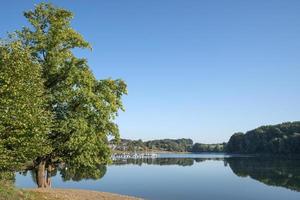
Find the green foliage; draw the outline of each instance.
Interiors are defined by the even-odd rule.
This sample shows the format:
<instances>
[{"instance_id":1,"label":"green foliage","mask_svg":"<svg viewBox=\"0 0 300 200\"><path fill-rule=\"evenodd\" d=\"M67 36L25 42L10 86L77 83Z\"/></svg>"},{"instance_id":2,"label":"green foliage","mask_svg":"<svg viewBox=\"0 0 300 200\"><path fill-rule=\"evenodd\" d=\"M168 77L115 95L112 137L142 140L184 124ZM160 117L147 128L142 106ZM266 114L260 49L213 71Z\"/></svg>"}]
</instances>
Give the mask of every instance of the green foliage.
<instances>
[{"instance_id":1,"label":"green foliage","mask_svg":"<svg viewBox=\"0 0 300 200\"><path fill-rule=\"evenodd\" d=\"M36 198L36 196L30 192L19 189L16 189L12 183L5 181L1 181L0 179L0 200L38 200L41 198Z\"/></svg>"},{"instance_id":2,"label":"green foliage","mask_svg":"<svg viewBox=\"0 0 300 200\"><path fill-rule=\"evenodd\" d=\"M0 181L0 200L17 200L21 199L19 198L17 190L16 190L10 182L4 181Z\"/></svg>"},{"instance_id":3,"label":"green foliage","mask_svg":"<svg viewBox=\"0 0 300 200\"><path fill-rule=\"evenodd\" d=\"M229 141L226 146L226 151L231 153L235 153L242 152L245 144L244 141L244 133L238 132L240 133L236 133L232 135Z\"/></svg>"},{"instance_id":4,"label":"green foliage","mask_svg":"<svg viewBox=\"0 0 300 200\"><path fill-rule=\"evenodd\" d=\"M110 160L110 149L108 145L108 136L119 141L119 132L117 124L114 122L119 110L124 110L121 99L127 92L125 81L111 79L97 80L88 66L86 59L76 57L73 53L74 48L86 48L90 49L90 45L70 25L73 14L69 11L47 4L41 3L32 11L25 12L24 15L31 25L10 35L8 40L4 40L0 44L0 170L6 170L13 171L25 166L25 162L35 164L34 175L39 187L48 187L51 181L50 176L57 172L51 170L55 163L63 163L67 166L72 166L69 170L65 170L62 174L65 179L79 180L84 177L93 178L98 178L103 176L106 170L101 164L107 164ZM9 199L25 199L24 193L14 189L10 177L1 178L3 187L0 186L0 198Z\"/></svg>"},{"instance_id":5,"label":"green foliage","mask_svg":"<svg viewBox=\"0 0 300 200\"><path fill-rule=\"evenodd\" d=\"M28 48L24 47L18 41L13 41L9 42L3 42L0 46L0 133L0 169L13 169L27 161L46 154L50 152L51 148L48 144L47 138L50 128L51 118L51 114L44 109L45 105L45 91L43 85L43 81L41 77L41 66L31 57L31 52Z\"/></svg>"},{"instance_id":6,"label":"green foliage","mask_svg":"<svg viewBox=\"0 0 300 200\"><path fill-rule=\"evenodd\" d=\"M135 140L121 139L119 143L117 143L117 145L115 140L111 140L110 142L113 147L114 150L123 151L132 151L130 152L137 151L153 151L151 150L158 151L169 151L186 152L191 150L193 143L194 142L190 139L173 139L153 140L143 142L142 140Z\"/></svg>"},{"instance_id":7,"label":"green foliage","mask_svg":"<svg viewBox=\"0 0 300 200\"><path fill-rule=\"evenodd\" d=\"M14 152L21 152L20 159L25 160L30 158L35 159L37 164L43 160L48 163L54 160L67 163L73 166L92 166L96 164L109 162L110 156L110 150L108 146L108 135L119 140L119 132L114 120L119 110L123 109L121 99L122 95L127 93L125 81L112 79L98 80L94 77L85 58L78 58L72 53L75 48L90 49L90 45L71 26L72 13L64 9L58 8L50 4L41 3L36 6L34 10L23 13L31 26L16 32L16 39L23 45L11 46L12 52L17 54L6 53L1 60L1 67L8 72L1 72L1 93L8 93L9 100L1 100L1 116L6 119L5 124L1 124L0 130L2 139L0 145L2 150ZM25 80L25 84L19 86L15 91L9 87L12 79L16 85ZM12 126L17 127L13 130L20 129L20 133L10 135L4 131L10 130ZM15 113L6 116L8 107L15 109ZM12 94L20 98L20 102L16 101ZM53 117L51 121L47 116L43 117L45 113ZM47 141L44 141L44 132L47 132ZM16 65L15 60L21 60L20 62ZM31 150L29 158L27 150ZM6 121L13 124L8 126ZM20 68L16 72L16 66ZM40 145L44 148L39 149Z\"/></svg>"},{"instance_id":8,"label":"green foliage","mask_svg":"<svg viewBox=\"0 0 300 200\"><path fill-rule=\"evenodd\" d=\"M15 188L14 185L15 175L14 177L14 172L2 171L0 171L0 200L32 200L34 199L32 195L28 192L23 191Z\"/></svg>"},{"instance_id":9,"label":"green foliage","mask_svg":"<svg viewBox=\"0 0 300 200\"><path fill-rule=\"evenodd\" d=\"M224 146L226 145L225 143L215 144L209 144L195 143L193 146L191 151L195 153L206 152L224 152Z\"/></svg>"},{"instance_id":10,"label":"green foliage","mask_svg":"<svg viewBox=\"0 0 300 200\"><path fill-rule=\"evenodd\" d=\"M128 151L132 152L137 151L147 151L148 149L145 144L142 140L137 140L121 139L118 141L114 139L110 140L110 145L114 150L121 151Z\"/></svg>"},{"instance_id":11,"label":"green foliage","mask_svg":"<svg viewBox=\"0 0 300 200\"><path fill-rule=\"evenodd\" d=\"M193 140L191 139L187 139L183 138L181 139L172 139L152 140L143 142L142 140L135 140L121 139L119 143L115 143L117 142L115 140L111 140L110 143L111 147L115 150L120 151L128 151L132 152L137 151L159 151L182 152L191 152L195 153L206 152L224 152L224 148L226 144L227 143L211 144L207 144L197 143L193 144Z\"/></svg>"},{"instance_id":12,"label":"green foliage","mask_svg":"<svg viewBox=\"0 0 300 200\"><path fill-rule=\"evenodd\" d=\"M245 134L241 133L237 133L232 136L229 141L226 147L226 151L232 153L242 153L257 154L261 153L272 154L300 154L300 122L287 122L289 123L284 123L272 126L263 126L253 130L249 131Z\"/></svg>"},{"instance_id":13,"label":"green foliage","mask_svg":"<svg viewBox=\"0 0 300 200\"><path fill-rule=\"evenodd\" d=\"M155 150L172 151L179 152L185 152L190 151L191 147L192 149L193 141L190 139L186 139L182 138L184 139L172 139L154 140L146 142L146 146L150 149Z\"/></svg>"}]
</instances>

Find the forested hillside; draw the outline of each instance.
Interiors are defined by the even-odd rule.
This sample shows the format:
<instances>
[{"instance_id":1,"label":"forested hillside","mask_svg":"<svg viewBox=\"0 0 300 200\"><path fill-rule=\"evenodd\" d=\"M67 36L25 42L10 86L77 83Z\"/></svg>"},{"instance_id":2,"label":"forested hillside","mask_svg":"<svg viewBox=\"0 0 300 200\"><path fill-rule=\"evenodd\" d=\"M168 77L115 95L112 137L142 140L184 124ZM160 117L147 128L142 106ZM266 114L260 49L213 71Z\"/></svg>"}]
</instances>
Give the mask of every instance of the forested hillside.
<instances>
[{"instance_id":1,"label":"forested hillside","mask_svg":"<svg viewBox=\"0 0 300 200\"><path fill-rule=\"evenodd\" d=\"M276 154L300 154L300 122L286 122L288 123L277 124L279 125L262 126L253 130L249 131L245 133L236 133L232 135L226 147L226 151L230 153L240 153L255 154L259 153Z\"/></svg>"}]
</instances>

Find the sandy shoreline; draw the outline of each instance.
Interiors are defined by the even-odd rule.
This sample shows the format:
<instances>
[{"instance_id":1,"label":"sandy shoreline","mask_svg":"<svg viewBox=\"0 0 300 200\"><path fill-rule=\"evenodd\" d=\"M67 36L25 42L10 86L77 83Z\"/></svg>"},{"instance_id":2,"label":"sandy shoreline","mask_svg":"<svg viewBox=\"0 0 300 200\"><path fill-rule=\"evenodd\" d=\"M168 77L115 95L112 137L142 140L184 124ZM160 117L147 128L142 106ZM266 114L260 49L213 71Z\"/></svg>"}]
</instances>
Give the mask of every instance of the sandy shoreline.
<instances>
[{"instance_id":1,"label":"sandy shoreline","mask_svg":"<svg viewBox=\"0 0 300 200\"><path fill-rule=\"evenodd\" d=\"M29 191L42 200L137 200L142 198L139 198L128 196L110 193L87 190L75 189L29 189L26 191Z\"/></svg>"}]
</instances>

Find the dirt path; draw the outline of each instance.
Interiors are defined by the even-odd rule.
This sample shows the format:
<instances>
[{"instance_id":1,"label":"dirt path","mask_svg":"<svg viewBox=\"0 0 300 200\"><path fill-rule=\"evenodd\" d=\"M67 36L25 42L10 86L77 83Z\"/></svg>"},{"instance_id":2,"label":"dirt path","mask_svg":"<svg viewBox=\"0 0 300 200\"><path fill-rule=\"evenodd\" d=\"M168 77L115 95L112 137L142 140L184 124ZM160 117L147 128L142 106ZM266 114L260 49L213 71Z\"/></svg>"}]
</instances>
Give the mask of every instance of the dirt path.
<instances>
[{"instance_id":1,"label":"dirt path","mask_svg":"<svg viewBox=\"0 0 300 200\"><path fill-rule=\"evenodd\" d=\"M32 189L28 191L30 191L34 193L40 200L138 200L139 198L132 197L109 193L85 190L71 189Z\"/></svg>"}]
</instances>

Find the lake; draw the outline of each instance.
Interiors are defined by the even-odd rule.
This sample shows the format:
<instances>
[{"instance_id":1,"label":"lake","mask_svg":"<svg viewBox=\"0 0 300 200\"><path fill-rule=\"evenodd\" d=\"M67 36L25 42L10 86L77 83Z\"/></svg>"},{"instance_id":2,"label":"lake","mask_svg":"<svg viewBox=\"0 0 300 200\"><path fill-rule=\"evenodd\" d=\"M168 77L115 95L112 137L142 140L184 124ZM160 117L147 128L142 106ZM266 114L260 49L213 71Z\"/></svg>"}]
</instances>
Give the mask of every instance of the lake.
<instances>
[{"instance_id":1,"label":"lake","mask_svg":"<svg viewBox=\"0 0 300 200\"><path fill-rule=\"evenodd\" d=\"M291 200L300 200L300 159L277 159L258 157L235 156L220 154L160 154L158 158L117 160L112 164L108 166L101 166L98 171L94 172L84 171L86 170L62 169L53 172L52 183L52 188L72 188L85 189L109 192L140 197L147 199L171 200L178 199L188 200L208 199L212 200L216 199L229 200L237 199L250 200L263 200L267 199L278 200L286 199ZM29 172L16 175L16 186L22 188L36 187L34 180L34 173Z\"/></svg>"}]
</instances>

